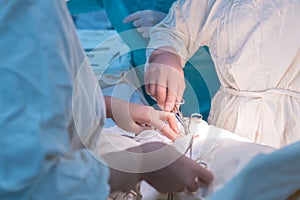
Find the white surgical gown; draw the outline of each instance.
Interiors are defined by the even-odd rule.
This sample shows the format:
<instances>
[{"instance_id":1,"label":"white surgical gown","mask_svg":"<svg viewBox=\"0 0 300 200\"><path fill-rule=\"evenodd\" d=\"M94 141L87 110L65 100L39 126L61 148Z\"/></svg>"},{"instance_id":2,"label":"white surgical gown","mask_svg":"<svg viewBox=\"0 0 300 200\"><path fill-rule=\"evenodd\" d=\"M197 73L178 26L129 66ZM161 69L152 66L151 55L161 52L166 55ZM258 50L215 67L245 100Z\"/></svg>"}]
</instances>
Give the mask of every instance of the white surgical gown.
<instances>
[{"instance_id":1,"label":"white surgical gown","mask_svg":"<svg viewBox=\"0 0 300 200\"><path fill-rule=\"evenodd\" d=\"M211 55L214 61L216 69L221 85L219 90L213 99L209 119L209 123L246 137L255 142L267 144L276 147L284 146L300 139L300 122L299 118L300 114L300 32L300 0L248 0L244 1L232 0L179 0L171 9L169 15L157 27L152 29L149 47L154 48L165 46L173 46L182 58L182 64L201 46L205 45L209 46Z\"/></svg>"},{"instance_id":2,"label":"white surgical gown","mask_svg":"<svg viewBox=\"0 0 300 200\"><path fill-rule=\"evenodd\" d=\"M100 133L105 111L102 94L99 88L95 89L97 83L82 51L70 16L63 0L44 0L28 1L9 0L0 2L0 81L0 199L52 199L106 199L109 193L108 176L108 168L103 164L88 150L80 147L72 148L71 141L76 134L76 130L80 133L85 144L92 144L93 139ZM89 92L93 89L93 97ZM91 84L95 88L88 88ZM96 108L95 112L91 111Z\"/></svg>"}]
</instances>

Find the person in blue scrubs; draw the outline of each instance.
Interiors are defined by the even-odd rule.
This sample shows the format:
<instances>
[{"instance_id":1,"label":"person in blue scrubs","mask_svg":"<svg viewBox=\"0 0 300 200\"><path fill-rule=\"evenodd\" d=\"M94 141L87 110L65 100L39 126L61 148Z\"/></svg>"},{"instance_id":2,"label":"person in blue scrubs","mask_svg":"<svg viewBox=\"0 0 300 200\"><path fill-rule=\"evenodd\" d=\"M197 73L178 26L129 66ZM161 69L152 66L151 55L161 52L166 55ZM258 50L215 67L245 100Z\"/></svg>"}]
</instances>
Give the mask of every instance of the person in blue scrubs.
<instances>
[{"instance_id":1,"label":"person in blue scrubs","mask_svg":"<svg viewBox=\"0 0 300 200\"><path fill-rule=\"evenodd\" d=\"M115 152L99 157L91 150L95 147L103 125L106 111L102 94L95 77L79 42L77 38L75 28L64 1L45 0L41 1L23 1L12 0L0 2L1 11L0 18L0 50L1 54L0 73L1 78L0 91L0 146L0 199L8 200L13 199L107 199L109 192L120 190L128 190L141 180L145 180L161 191L176 191L186 188L192 191L196 190L198 185L194 180L198 177L206 185L211 181L212 177L211 173L197 165L194 161L180 154L172 147L168 148L170 155L175 155L178 159L162 169L158 169L147 173L135 173L122 171L109 167L106 162L115 161L115 157L126 158L126 152ZM166 146L160 143L149 143L127 150L135 153L153 151ZM124 160L121 165L128 164L135 166L144 162L148 162L144 155L142 160L136 159L136 156ZM178 170L181 165L188 166L183 169ZM163 178L158 183L157 177Z\"/></svg>"},{"instance_id":2,"label":"person in blue scrubs","mask_svg":"<svg viewBox=\"0 0 300 200\"><path fill-rule=\"evenodd\" d=\"M146 59L145 50L150 39L144 37L138 31L139 28L145 26L152 26L158 23L162 20L164 15L168 13L169 9L175 0L168 0L164 1L156 0L121 0L91 0L87 1L77 0L70 0L68 3L68 8L72 14L77 14L89 11L93 11L101 9L105 9L107 15L111 22L113 27L132 50L133 65L135 68L140 81L143 86L144 80L144 66ZM207 119L210 109L211 100L215 93L219 87L219 83L211 57L207 48L201 47L185 66L184 71L186 82L186 89L184 94L185 104L181 106L181 112L187 117L193 113L201 113L204 119ZM144 86L141 87L149 104L153 105L157 103L152 99L145 92ZM134 15L138 15L135 20L123 20L134 14ZM137 24L139 19L143 19L146 25ZM146 21L153 18L152 22Z\"/></svg>"}]
</instances>

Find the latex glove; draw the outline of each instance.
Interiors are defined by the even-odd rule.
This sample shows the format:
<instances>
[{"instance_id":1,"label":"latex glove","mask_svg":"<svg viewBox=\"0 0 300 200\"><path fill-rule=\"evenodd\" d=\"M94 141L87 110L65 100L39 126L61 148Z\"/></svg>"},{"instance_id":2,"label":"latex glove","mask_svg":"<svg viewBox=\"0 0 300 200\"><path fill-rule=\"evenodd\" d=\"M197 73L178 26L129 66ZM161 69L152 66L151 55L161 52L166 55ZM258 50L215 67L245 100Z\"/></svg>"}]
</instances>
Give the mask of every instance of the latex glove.
<instances>
[{"instance_id":1,"label":"latex glove","mask_svg":"<svg viewBox=\"0 0 300 200\"><path fill-rule=\"evenodd\" d=\"M173 113L170 113L156 110L152 107L138 104L131 103L115 98L109 97L105 97L106 106L107 110L107 116L113 119L118 126L124 130L138 134L144 130L148 130L154 128L159 131L173 141L179 137L180 137L179 131L175 116Z\"/></svg>"},{"instance_id":2,"label":"latex glove","mask_svg":"<svg viewBox=\"0 0 300 200\"><path fill-rule=\"evenodd\" d=\"M181 102L183 94L185 87L184 73L177 55L173 53L162 50L155 50L151 56L149 60L149 65L145 74L144 80L145 82L145 86L147 94L151 95L157 102L158 106L163 110L169 112L174 108L176 102Z\"/></svg>"},{"instance_id":3,"label":"latex glove","mask_svg":"<svg viewBox=\"0 0 300 200\"><path fill-rule=\"evenodd\" d=\"M125 18L123 19L123 23L126 23L133 22L133 26L137 28L137 31L141 33L143 37L148 38L149 38L149 32L150 28L154 26L165 18L166 14L165 13L153 10L144 10L142 11L138 11L134 13L129 15Z\"/></svg>"},{"instance_id":4,"label":"latex glove","mask_svg":"<svg viewBox=\"0 0 300 200\"><path fill-rule=\"evenodd\" d=\"M146 181L160 192L162 193L173 192L179 192L186 189L192 192L196 191L199 187L206 187L213 181L213 176L211 172L197 164L195 161L181 154L172 146L157 142L151 142L129 149L125 152L117 152L105 155L104 159L110 167L110 178L109 182L111 186L111 192L119 190L120 191L127 191L134 188L137 183L142 180ZM149 166L150 164L154 169L147 172L143 172L143 166ZM160 165L168 159L173 161L165 165ZM151 157L146 155L151 152ZM122 168L118 168L119 165L122 165ZM143 156L137 156L137 154L141 154ZM135 154L129 153L134 152Z\"/></svg>"}]
</instances>

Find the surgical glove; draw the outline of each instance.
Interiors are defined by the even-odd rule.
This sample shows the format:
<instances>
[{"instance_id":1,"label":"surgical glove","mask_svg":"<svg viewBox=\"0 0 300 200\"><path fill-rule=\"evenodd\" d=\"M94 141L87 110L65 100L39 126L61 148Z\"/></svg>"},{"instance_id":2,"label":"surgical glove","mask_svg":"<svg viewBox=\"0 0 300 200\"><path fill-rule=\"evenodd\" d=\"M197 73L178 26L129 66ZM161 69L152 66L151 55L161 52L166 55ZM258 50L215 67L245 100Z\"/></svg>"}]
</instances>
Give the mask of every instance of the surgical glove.
<instances>
[{"instance_id":1,"label":"surgical glove","mask_svg":"<svg viewBox=\"0 0 300 200\"><path fill-rule=\"evenodd\" d=\"M179 192L186 189L192 192L196 191L200 187L206 187L213 181L213 174L209 171L198 164L193 160L181 154L172 146L157 142L152 142L128 149L126 152L117 152L105 155L103 158L110 167L110 179L111 191L127 191L133 188L137 182L144 180L146 181L160 192L164 193L171 192ZM150 170L149 165L154 169ZM136 156L139 154L144 156ZM129 153L131 152L136 154Z\"/></svg>"},{"instance_id":2,"label":"surgical glove","mask_svg":"<svg viewBox=\"0 0 300 200\"><path fill-rule=\"evenodd\" d=\"M156 110L152 107L138 104L130 103L116 98L110 97L105 97L105 99L107 110L107 116L113 119L118 126L124 130L138 134L144 130L148 130L154 128L166 136L173 141L179 137L180 137L178 125L177 126L175 115L172 113L165 112Z\"/></svg>"},{"instance_id":3,"label":"surgical glove","mask_svg":"<svg viewBox=\"0 0 300 200\"><path fill-rule=\"evenodd\" d=\"M150 152L158 154L156 158L157 162L151 164L158 170L154 170L149 172L142 175L142 179L146 181L161 193L172 192L178 192L182 191L186 189L192 192L196 191L200 187L206 187L213 181L213 176L211 172L202 167L193 160L183 155L176 150L173 146L156 143L151 143L142 146L143 152L146 153ZM163 165L163 161L160 160L163 158L166 160L174 160L166 166ZM153 158L149 161L148 161L146 156L143 161L143 164L147 164L149 162L153 162ZM162 147L158 149L153 148L153 144L159 145ZM155 156L155 154L152 155Z\"/></svg>"},{"instance_id":4,"label":"surgical glove","mask_svg":"<svg viewBox=\"0 0 300 200\"><path fill-rule=\"evenodd\" d=\"M176 102L181 102L183 94L185 87L184 73L180 63L180 61L177 55L173 53L166 51L160 50L158 49L153 52L149 60L149 65L146 71L144 79L145 83L145 87L147 94L152 96L156 100L159 107L166 112L170 112L174 107Z\"/></svg>"},{"instance_id":5,"label":"surgical glove","mask_svg":"<svg viewBox=\"0 0 300 200\"><path fill-rule=\"evenodd\" d=\"M126 23L133 22L134 27L136 27L138 32L140 32L144 38L149 38L149 32L150 28L154 26L161 21L163 20L166 15L165 13L153 10L144 10L142 11L138 11L134 13L129 15L125 18L123 19L123 23Z\"/></svg>"}]
</instances>

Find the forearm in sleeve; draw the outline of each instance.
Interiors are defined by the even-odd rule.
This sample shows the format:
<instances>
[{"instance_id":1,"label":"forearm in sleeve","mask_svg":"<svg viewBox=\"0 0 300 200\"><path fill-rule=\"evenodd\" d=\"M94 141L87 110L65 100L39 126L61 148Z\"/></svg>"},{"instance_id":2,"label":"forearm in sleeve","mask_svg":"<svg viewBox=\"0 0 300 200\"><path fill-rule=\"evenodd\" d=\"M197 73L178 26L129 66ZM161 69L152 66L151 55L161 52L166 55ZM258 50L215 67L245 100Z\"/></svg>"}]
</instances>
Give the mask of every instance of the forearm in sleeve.
<instances>
[{"instance_id":1,"label":"forearm in sleeve","mask_svg":"<svg viewBox=\"0 0 300 200\"><path fill-rule=\"evenodd\" d=\"M187 0L185 1L176 1L171 8L169 13L165 19L155 27L151 29L150 36L150 41L148 47L147 56L148 58L155 49L163 47L172 47L181 58L181 65L184 66L185 62L195 53L200 46L206 45L207 41L201 37L203 31L202 29L205 23L206 16L207 12L207 1L193 1Z\"/></svg>"}]
</instances>

